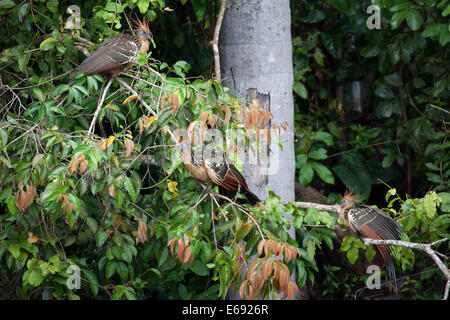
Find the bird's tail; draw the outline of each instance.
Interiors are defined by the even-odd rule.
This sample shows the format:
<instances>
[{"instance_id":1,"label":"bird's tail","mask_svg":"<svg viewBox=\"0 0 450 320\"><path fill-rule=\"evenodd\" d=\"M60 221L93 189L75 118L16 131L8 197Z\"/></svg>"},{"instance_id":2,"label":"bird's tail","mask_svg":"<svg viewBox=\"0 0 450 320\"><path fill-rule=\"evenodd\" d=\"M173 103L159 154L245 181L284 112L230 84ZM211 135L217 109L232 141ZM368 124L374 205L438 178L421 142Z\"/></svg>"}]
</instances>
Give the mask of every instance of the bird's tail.
<instances>
[{"instance_id":1,"label":"bird's tail","mask_svg":"<svg viewBox=\"0 0 450 320\"><path fill-rule=\"evenodd\" d=\"M391 292L393 292L396 296L398 293L398 285L395 270L394 262L391 256L390 258L386 265L387 276L387 280L386 282Z\"/></svg>"}]
</instances>

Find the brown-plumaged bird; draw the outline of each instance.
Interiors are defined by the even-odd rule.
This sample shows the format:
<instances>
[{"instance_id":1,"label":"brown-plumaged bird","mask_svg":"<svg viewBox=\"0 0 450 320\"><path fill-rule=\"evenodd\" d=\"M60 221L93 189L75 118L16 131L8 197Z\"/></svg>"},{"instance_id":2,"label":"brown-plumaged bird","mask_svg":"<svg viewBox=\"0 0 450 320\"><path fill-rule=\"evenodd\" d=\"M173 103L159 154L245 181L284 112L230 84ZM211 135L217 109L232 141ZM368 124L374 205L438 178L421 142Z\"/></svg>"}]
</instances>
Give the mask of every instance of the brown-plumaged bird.
<instances>
[{"instance_id":1,"label":"brown-plumaged bird","mask_svg":"<svg viewBox=\"0 0 450 320\"><path fill-rule=\"evenodd\" d=\"M145 53L149 50L150 40L152 39L152 35L149 29L148 23L144 18L144 21L138 21L138 25L135 31L136 35L125 33L111 38L100 44L99 48L79 65L70 76L71 78L78 73L82 73L86 75L90 75L100 73L106 73L112 75L119 73L122 67L127 66L140 53ZM73 80L69 82L69 86L75 81Z\"/></svg>"},{"instance_id":2,"label":"brown-plumaged bird","mask_svg":"<svg viewBox=\"0 0 450 320\"><path fill-rule=\"evenodd\" d=\"M197 180L219 186L219 193L230 198L234 198L237 193L245 194L247 202L253 205L261 206L262 202L255 194L250 191L244 178L223 151L216 149L205 147L202 145L192 147L194 129L198 122L192 122L189 126L186 134L183 140L179 145L186 170ZM206 130L205 126L202 130Z\"/></svg>"},{"instance_id":3,"label":"brown-plumaged bird","mask_svg":"<svg viewBox=\"0 0 450 320\"><path fill-rule=\"evenodd\" d=\"M400 225L383 211L377 208L363 205L355 205L356 196L346 192L341 202L341 209L339 213L339 217L346 227L361 238L367 238L379 240L401 240L406 235ZM380 267L386 266L388 279L387 284L397 295L398 288L393 258L390 253L390 247L387 245L375 245L374 247L379 257Z\"/></svg>"}]
</instances>

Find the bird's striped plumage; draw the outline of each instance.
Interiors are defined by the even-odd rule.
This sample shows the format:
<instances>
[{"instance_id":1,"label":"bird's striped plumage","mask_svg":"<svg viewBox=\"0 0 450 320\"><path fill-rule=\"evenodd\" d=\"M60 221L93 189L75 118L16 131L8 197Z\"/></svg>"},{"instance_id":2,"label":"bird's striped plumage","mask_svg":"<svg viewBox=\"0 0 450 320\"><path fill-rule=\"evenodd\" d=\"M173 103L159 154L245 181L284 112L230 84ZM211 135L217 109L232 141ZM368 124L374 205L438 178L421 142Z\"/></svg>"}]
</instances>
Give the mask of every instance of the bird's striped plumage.
<instances>
[{"instance_id":1,"label":"bird's striped plumage","mask_svg":"<svg viewBox=\"0 0 450 320\"><path fill-rule=\"evenodd\" d=\"M136 35L125 33L106 40L100 44L99 48L82 62L74 71L71 76L72 77L78 73L82 73L86 75L90 75L100 73L107 73L113 75L119 72L123 66L126 66L132 62L132 60L136 58L139 53L146 53L149 48L149 41L152 37L147 23L145 22L139 22L139 26L136 30Z\"/></svg>"},{"instance_id":2,"label":"bird's striped plumage","mask_svg":"<svg viewBox=\"0 0 450 320\"><path fill-rule=\"evenodd\" d=\"M185 167L190 174L198 180L215 185L219 186L219 193L230 198L234 198L238 192L245 195L250 204L255 205L262 202L255 194L250 191L244 178L242 175L223 151L216 149L205 147L201 145L194 147L190 144L191 138L188 133L185 137L186 141L182 143L182 156Z\"/></svg>"},{"instance_id":3,"label":"bird's striped plumage","mask_svg":"<svg viewBox=\"0 0 450 320\"><path fill-rule=\"evenodd\" d=\"M346 194L341 202L342 208L339 214L341 220L347 228L360 237L381 240L402 240L404 232L399 224L382 210L373 207L362 205L355 205L354 201L355 197L350 194ZM381 267L386 266L388 278L388 283L397 294L398 288L393 259L391 255L391 248L387 245L376 245L375 249L379 255L378 261L381 265Z\"/></svg>"}]
</instances>

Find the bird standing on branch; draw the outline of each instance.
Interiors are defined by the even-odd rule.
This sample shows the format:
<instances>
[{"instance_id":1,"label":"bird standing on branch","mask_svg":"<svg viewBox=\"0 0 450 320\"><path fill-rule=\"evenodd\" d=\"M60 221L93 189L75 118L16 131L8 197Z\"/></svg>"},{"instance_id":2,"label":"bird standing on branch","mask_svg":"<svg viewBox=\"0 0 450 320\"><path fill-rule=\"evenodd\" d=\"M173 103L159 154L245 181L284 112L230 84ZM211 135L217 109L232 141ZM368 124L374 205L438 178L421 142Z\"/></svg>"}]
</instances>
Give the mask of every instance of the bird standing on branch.
<instances>
[{"instance_id":1,"label":"bird standing on branch","mask_svg":"<svg viewBox=\"0 0 450 320\"><path fill-rule=\"evenodd\" d=\"M99 48L82 62L74 71L69 78L71 78L78 73L82 73L86 75L90 75L100 73L107 73L111 75L114 75L120 72L121 68L131 63L133 59L137 57L139 53L145 54L149 49L150 42L152 38L152 35L149 29L148 23L144 18L144 21L138 21L138 25L135 31L136 35L125 33L109 39L100 44ZM70 86L75 80L71 80L69 83Z\"/></svg>"},{"instance_id":2,"label":"bird standing on branch","mask_svg":"<svg viewBox=\"0 0 450 320\"><path fill-rule=\"evenodd\" d=\"M230 198L234 198L237 193L241 193L245 195L249 204L253 205L262 206L261 200L253 193L249 189L243 176L233 164L221 150L204 147L202 144L192 149L194 129L197 124L203 125L200 130L202 138L207 127L201 122L192 122L189 126L182 143L179 144L186 170L197 180L219 186L219 193ZM201 143L203 140L201 137Z\"/></svg>"},{"instance_id":3,"label":"bird standing on branch","mask_svg":"<svg viewBox=\"0 0 450 320\"><path fill-rule=\"evenodd\" d=\"M377 208L363 205L355 205L356 196L346 192L341 202L342 209L339 213L339 217L345 226L360 237L381 240L402 240L405 234L400 225L383 211ZM398 294L398 289L393 258L390 253L390 247L387 245L374 246L379 256L380 267L386 266L388 279L387 283L390 288L393 289L395 294Z\"/></svg>"}]
</instances>

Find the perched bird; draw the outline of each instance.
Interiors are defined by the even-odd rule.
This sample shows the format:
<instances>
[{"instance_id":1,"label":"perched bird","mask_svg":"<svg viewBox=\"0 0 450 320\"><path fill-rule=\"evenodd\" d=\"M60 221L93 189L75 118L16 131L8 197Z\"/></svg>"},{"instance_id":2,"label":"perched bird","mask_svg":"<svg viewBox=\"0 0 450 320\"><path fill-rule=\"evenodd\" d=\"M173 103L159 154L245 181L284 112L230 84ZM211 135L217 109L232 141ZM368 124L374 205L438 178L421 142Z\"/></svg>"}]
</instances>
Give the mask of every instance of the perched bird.
<instances>
[{"instance_id":1,"label":"perched bird","mask_svg":"<svg viewBox=\"0 0 450 320\"><path fill-rule=\"evenodd\" d=\"M205 147L201 145L192 148L193 139L192 138L194 129L197 123L193 122L188 126L188 131L179 147L181 149L182 157L186 170L197 180L219 186L219 193L230 198L234 198L237 193L245 194L247 202L253 205L261 206L262 202L255 194L250 191L243 176L228 158L223 151L216 149Z\"/></svg>"},{"instance_id":2,"label":"perched bird","mask_svg":"<svg viewBox=\"0 0 450 320\"><path fill-rule=\"evenodd\" d=\"M107 73L111 75L114 75L120 72L121 68L128 65L139 53L146 53L149 48L150 40L153 38L147 22L144 18L144 21L138 21L138 25L135 31L136 35L125 33L111 38L101 43L98 49L81 63L70 76L70 79L78 73L82 73L86 75L90 75L100 73ZM69 86L75 81L73 80L69 82Z\"/></svg>"},{"instance_id":3,"label":"perched bird","mask_svg":"<svg viewBox=\"0 0 450 320\"><path fill-rule=\"evenodd\" d=\"M355 205L356 196L346 192L341 202L341 208L339 216L344 225L354 233L362 238L367 238L379 240L401 240L406 235L400 225L383 211L377 208L363 205ZM390 253L390 247L387 245L376 245L375 248L379 257L380 267L386 266L388 279L387 283L390 288L394 290L395 294L398 294L398 289L393 258Z\"/></svg>"}]
</instances>

